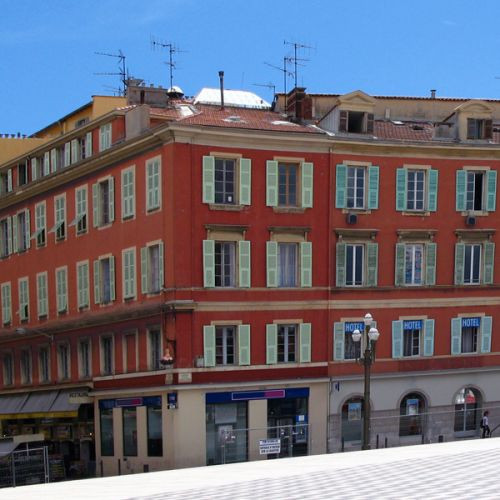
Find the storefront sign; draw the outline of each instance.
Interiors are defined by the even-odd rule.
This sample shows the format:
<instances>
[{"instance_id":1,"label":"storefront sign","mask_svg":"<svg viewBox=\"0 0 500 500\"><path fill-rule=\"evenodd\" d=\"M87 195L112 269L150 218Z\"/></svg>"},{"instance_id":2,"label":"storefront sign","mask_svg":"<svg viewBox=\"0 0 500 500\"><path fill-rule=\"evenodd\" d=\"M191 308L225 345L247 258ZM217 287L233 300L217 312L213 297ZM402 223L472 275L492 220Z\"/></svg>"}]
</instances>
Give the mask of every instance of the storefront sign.
<instances>
[{"instance_id":1,"label":"storefront sign","mask_svg":"<svg viewBox=\"0 0 500 500\"><path fill-rule=\"evenodd\" d=\"M168 409L176 409L177 407L177 393L168 393L167 395L167 399Z\"/></svg>"},{"instance_id":2,"label":"storefront sign","mask_svg":"<svg viewBox=\"0 0 500 500\"><path fill-rule=\"evenodd\" d=\"M83 390L85 391L76 391L69 394L69 398L68 399L70 404L86 404L91 403L93 402L93 398L88 396L88 390Z\"/></svg>"},{"instance_id":3,"label":"storefront sign","mask_svg":"<svg viewBox=\"0 0 500 500\"><path fill-rule=\"evenodd\" d=\"M281 441L278 437L274 439L269 439L259 440L259 451L260 455L275 454L280 453L281 447Z\"/></svg>"},{"instance_id":4,"label":"storefront sign","mask_svg":"<svg viewBox=\"0 0 500 500\"><path fill-rule=\"evenodd\" d=\"M462 326L463 328L474 327L480 327L480 323L481 319L480 317L473 317L471 318L462 318Z\"/></svg>"},{"instance_id":5,"label":"storefront sign","mask_svg":"<svg viewBox=\"0 0 500 500\"><path fill-rule=\"evenodd\" d=\"M270 399L285 398L285 390L279 389L277 390L254 391L236 392L232 392L232 400L235 401L253 400L262 399Z\"/></svg>"},{"instance_id":6,"label":"storefront sign","mask_svg":"<svg viewBox=\"0 0 500 500\"><path fill-rule=\"evenodd\" d=\"M126 398L116 399L115 402L116 407L131 407L142 406L143 404L143 398L141 397L137 397L133 398Z\"/></svg>"}]
</instances>

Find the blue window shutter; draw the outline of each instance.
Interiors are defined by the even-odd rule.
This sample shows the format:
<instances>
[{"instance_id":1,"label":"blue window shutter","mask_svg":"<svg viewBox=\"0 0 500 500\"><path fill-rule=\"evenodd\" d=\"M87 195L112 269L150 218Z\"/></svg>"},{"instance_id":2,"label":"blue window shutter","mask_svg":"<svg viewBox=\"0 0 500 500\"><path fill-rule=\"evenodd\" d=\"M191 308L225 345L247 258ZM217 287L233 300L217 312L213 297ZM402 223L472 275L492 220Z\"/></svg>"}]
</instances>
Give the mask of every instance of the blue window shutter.
<instances>
[{"instance_id":1,"label":"blue window shutter","mask_svg":"<svg viewBox=\"0 0 500 500\"><path fill-rule=\"evenodd\" d=\"M299 355L299 359L301 363L311 362L311 323L302 323L299 327L299 342L300 346Z\"/></svg>"},{"instance_id":2,"label":"blue window shutter","mask_svg":"<svg viewBox=\"0 0 500 500\"><path fill-rule=\"evenodd\" d=\"M266 162L266 205L269 206L273 206L273 207L278 205L278 162L270 160Z\"/></svg>"},{"instance_id":3,"label":"blue window shutter","mask_svg":"<svg viewBox=\"0 0 500 500\"><path fill-rule=\"evenodd\" d=\"M302 202L302 207L307 208L313 208L313 169L314 171L313 163L305 162L302 165L302 194L301 198Z\"/></svg>"},{"instance_id":4,"label":"blue window shutter","mask_svg":"<svg viewBox=\"0 0 500 500\"><path fill-rule=\"evenodd\" d=\"M438 182L438 170L432 169L428 171L428 188L427 211L437 211L437 204Z\"/></svg>"},{"instance_id":5,"label":"blue window shutter","mask_svg":"<svg viewBox=\"0 0 500 500\"><path fill-rule=\"evenodd\" d=\"M203 156L202 179L202 189L203 203L214 203L215 199L215 158L211 156Z\"/></svg>"},{"instance_id":6,"label":"blue window shutter","mask_svg":"<svg viewBox=\"0 0 500 500\"><path fill-rule=\"evenodd\" d=\"M240 168L239 177L240 181L239 200L239 204L244 205L251 205L251 159L240 158Z\"/></svg>"},{"instance_id":7,"label":"blue window shutter","mask_svg":"<svg viewBox=\"0 0 500 500\"><path fill-rule=\"evenodd\" d=\"M203 328L204 352L204 367L211 367L215 366L216 362L215 355L215 326L211 325L205 325Z\"/></svg>"},{"instance_id":8,"label":"blue window shutter","mask_svg":"<svg viewBox=\"0 0 500 500\"><path fill-rule=\"evenodd\" d=\"M491 347L492 325L492 316L483 316L481 323L481 352L484 353L491 352Z\"/></svg>"},{"instance_id":9,"label":"blue window shutter","mask_svg":"<svg viewBox=\"0 0 500 500\"><path fill-rule=\"evenodd\" d=\"M266 244L266 256L267 278L267 287L278 287L278 243L273 241L267 241Z\"/></svg>"},{"instance_id":10,"label":"blue window shutter","mask_svg":"<svg viewBox=\"0 0 500 500\"><path fill-rule=\"evenodd\" d=\"M405 283L405 244L403 243L396 244L395 267L395 286L403 286Z\"/></svg>"},{"instance_id":11,"label":"blue window shutter","mask_svg":"<svg viewBox=\"0 0 500 500\"><path fill-rule=\"evenodd\" d=\"M485 242L484 245L484 255L483 284L493 284L494 280L494 264L495 244L491 242Z\"/></svg>"},{"instance_id":12,"label":"blue window shutter","mask_svg":"<svg viewBox=\"0 0 500 500\"><path fill-rule=\"evenodd\" d=\"M204 283L204 287L210 288L215 286L215 241L211 240L203 240L203 263Z\"/></svg>"},{"instance_id":13,"label":"blue window shutter","mask_svg":"<svg viewBox=\"0 0 500 500\"><path fill-rule=\"evenodd\" d=\"M333 356L334 360L339 361L344 360L344 347L345 341L344 322L334 322L334 348Z\"/></svg>"},{"instance_id":14,"label":"blue window shutter","mask_svg":"<svg viewBox=\"0 0 500 500\"><path fill-rule=\"evenodd\" d=\"M433 356L434 352L434 319L426 319L424 322L424 347L423 351L424 356Z\"/></svg>"},{"instance_id":15,"label":"blue window shutter","mask_svg":"<svg viewBox=\"0 0 500 500\"><path fill-rule=\"evenodd\" d=\"M343 243L337 243L336 248L336 286L341 287L345 286L346 271L345 266L346 268L346 245Z\"/></svg>"},{"instance_id":16,"label":"blue window shutter","mask_svg":"<svg viewBox=\"0 0 500 500\"><path fill-rule=\"evenodd\" d=\"M246 324L238 325L238 361L239 365L250 365L250 359L251 355L250 346L250 325Z\"/></svg>"},{"instance_id":17,"label":"blue window shutter","mask_svg":"<svg viewBox=\"0 0 500 500\"><path fill-rule=\"evenodd\" d=\"M379 166L370 166L368 169L369 186L368 195L368 209L378 209L379 201Z\"/></svg>"},{"instance_id":18,"label":"blue window shutter","mask_svg":"<svg viewBox=\"0 0 500 500\"><path fill-rule=\"evenodd\" d=\"M497 177L497 173L494 169L487 172L487 190L486 211L495 211L496 205L496 193Z\"/></svg>"},{"instance_id":19,"label":"blue window shutter","mask_svg":"<svg viewBox=\"0 0 500 500\"><path fill-rule=\"evenodd\" d=\"M277 324L266 324L266 364L277 364Z\"/></svg>"},{"instance_id":20,"label":"blue window shutter","mask_svg":"<svg viewBox=\"0 0 500 500\"><path fill-rule=\"evenodd\" d=\"M392 321L392 358L402 358L403 354L403 323L401 320Z\"/></svg>"},{"instance_id":21,"label":"blue window shutter","mask_svg":"<svg viewBox=\"0 0 500 500\"><path fill-rule=\"evenodd\" d=\"M398 168L396 172L396 211L405 211L407 206L407 170L404 168Z\"/></svg>"},{"instance_id":22,"label":"blue window shutter","mask_svg":"<svg viewBox=\"0 0 500 500\"><path fill-rule=\"evenodd\" d=\"M451 354L456 355L461 353L461 337L462 333L461 326L461 318L452 318L451 323Z\"/></svg>"},{"instance_id":23,"label":"blue window shutter","mask_svg":"<svg viewBox=\"0 0 500 500\"><path fill-rule=\"evenodd\" d=\"M335 208L345 208L347 204L347 166L339 163L336 167L336 195Z\"/></svg>"},{"instance_id":24,"label":"blue window shutter","mask_svg":"<svg viewBox=\"0 0 500 500\"><path fill-rule=\"evenodd\" d=\"M457 243L455 246L455 262L454 277L454 281L455 285L463 284L464 276L464 265L465 245L462 243Z\"/></svg>"},{"instance_id":25,"label":"blue window shutter","mask_svg":"<svg viewBox=\"0 0 500 500\"><path fill-rule=\"evenodd\" d=\"M425 284L430 286L435 285L436 275L436 263L437 243L427 243L425 246L426 255L425 258L425 266L426 264L425 273Z\"/></svg>"},{"instance_id":26,"label":"blue window shutter","mask_svg":"<svg viewBox=\"0 0 500 500\"><path fill-rule=\"evenodd\" d=\"M467 172L464 170L456 170L456 211L466 211L466 180Z\"/></svg>"}]
</instances>

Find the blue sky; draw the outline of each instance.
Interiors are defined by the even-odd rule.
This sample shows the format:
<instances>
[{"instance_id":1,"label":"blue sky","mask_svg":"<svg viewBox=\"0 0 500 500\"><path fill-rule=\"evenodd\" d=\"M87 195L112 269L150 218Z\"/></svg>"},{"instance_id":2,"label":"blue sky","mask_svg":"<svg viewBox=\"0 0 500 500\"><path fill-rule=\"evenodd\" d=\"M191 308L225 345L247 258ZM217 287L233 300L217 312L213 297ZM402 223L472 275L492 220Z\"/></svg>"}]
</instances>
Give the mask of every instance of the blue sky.
<instances>
[{"instance_id":1,"label":"blue sky","mask_svg":"<svg viewBox=\"0 0 500 500\"><path fill-rule=\"evenodd\" d=\"M226 88L253 90L271 101L271 91L252 84L273 82L279 91L283 90L283 75L263 62L281 66L284 56L292 54L284 39L316 47L299 53L309 60L299 71L298 83L312 92L343 93L358 89L374 95L426 95L435 87L439 96L480 97L500 98L500 46L500 3L496 0L358 0L133 0L0 0L0 79L3 91L0 107L0 133L32 133L88 101L91 95L114 93L108 87L118 86L118 77L95 76L95 72L115 72L117 65L115 59L94 55L95 51L116 52L121 49L126 56L130 74L152 83L168 86L167 52L150 50L150 36L174 43L186 52L178 54L174 83L181 86L187 95L193 95L204 86L218 86L218 70L224 70Z\"/></svg>"}]
</instances>

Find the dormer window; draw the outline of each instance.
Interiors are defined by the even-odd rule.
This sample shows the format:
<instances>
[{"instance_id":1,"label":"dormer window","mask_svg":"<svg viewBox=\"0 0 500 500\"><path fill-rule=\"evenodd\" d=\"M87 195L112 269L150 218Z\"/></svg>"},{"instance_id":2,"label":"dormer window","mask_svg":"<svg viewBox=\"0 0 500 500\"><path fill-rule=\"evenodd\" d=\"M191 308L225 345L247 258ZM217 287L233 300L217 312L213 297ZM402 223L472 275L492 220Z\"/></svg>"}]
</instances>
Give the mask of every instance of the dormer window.
<instances>
[{"instance_id":1,"label":"dormer window","mask_svg":"<svg viewBox=\"0 0 500 500\"><path fill-rule=\"evenodd\" d=\"M373 113L370 113L358 111L341 110L339 120L339 132L355 133L360 134L373 134L374 130L374 117Z\"/></svg>"},{"instance_id":2,"label":"dormer window","mask_svg":"<svg viewBox=\"0 0 500 500\"><path fill-rule=\"evenodd\" d=\"M492 132L493 128L491 119L483 119L467 118L467 139L472 140L483 140L492 139Z\"/></svg>"}]
</instances>

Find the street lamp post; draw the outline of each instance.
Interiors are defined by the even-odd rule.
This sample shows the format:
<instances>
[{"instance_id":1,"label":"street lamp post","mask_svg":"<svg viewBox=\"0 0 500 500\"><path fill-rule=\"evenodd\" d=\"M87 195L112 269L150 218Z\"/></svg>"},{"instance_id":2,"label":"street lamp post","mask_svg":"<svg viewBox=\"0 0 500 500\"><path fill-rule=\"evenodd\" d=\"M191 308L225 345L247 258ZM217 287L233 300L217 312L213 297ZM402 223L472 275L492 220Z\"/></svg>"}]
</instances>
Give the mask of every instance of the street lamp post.
<instances>
[{"instance_id":1,"label":"street lamp post","mask_svg":"<svg viewBox=\"0 0 500 500\"><path fill-rule=\"evenodd\" d=\"M37 329L29 329L21 327L19 327L15 329L15 333L18 335L22 336L31 334L35 334L44 336L48 338L52 341L54 340L54 336L52 335Z\"/></svg>"},{"instance_id":2,"label":"street lamp post","mask_svg":"<svg viewBox=\"0 0 500 500\"><path fill-rule=\"evenodd\" d=\"M375 360L376 344L379 337L379 332L372 324L374 319L369 312L364 316L364 323L365 327L363 333L356 329L352 334L352 339L356 344L363 339L360 349L364 346L363 358L357 358L357 361L363 364L364 368L364 388L363 411L363 437L362 450L370 449L370 427L371 411L370 398L371 366Z\"/></svg>"}]
</instances>

